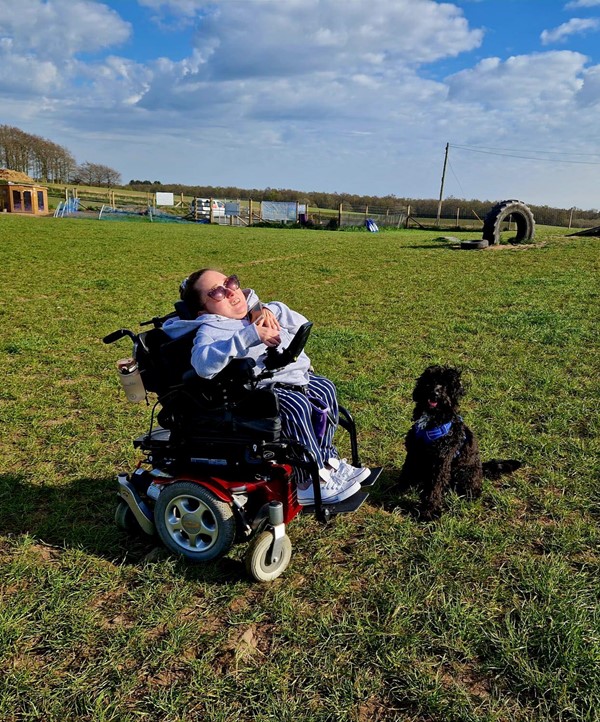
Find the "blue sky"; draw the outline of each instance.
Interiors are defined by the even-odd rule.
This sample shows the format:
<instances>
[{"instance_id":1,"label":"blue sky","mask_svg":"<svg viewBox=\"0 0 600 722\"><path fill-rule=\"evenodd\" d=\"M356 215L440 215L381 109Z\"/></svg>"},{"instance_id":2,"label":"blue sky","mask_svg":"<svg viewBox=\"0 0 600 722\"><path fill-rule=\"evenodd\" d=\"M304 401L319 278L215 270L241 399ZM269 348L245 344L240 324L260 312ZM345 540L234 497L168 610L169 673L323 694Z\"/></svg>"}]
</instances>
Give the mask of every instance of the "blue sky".
<instances>
[{"instance_id":1,"label":"blue sky","mask_svg":"<svg viewBox=\"0 0 600 722\"><path fill-rule=\"evenodd\" d=\"M425 0L28 0L15 12L14 0L0 0L0 122L48 138L68 148L79 162L99 162L117 169L126 183L131 178L195 184L270 187L430 198L438 197L445 144L451 143L444 195L493 201L516 197L530 203L590 209L600 207L600 0L457 0L445 3Z\"/></svg>"}]
</instances>

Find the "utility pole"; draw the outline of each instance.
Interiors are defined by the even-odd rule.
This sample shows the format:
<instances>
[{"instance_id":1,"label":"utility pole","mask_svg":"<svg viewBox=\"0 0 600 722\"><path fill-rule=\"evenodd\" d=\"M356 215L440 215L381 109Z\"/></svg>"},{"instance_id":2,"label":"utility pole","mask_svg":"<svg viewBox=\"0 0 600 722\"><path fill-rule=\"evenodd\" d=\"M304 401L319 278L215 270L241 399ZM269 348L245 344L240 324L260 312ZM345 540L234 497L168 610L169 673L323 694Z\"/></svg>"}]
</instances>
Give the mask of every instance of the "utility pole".
<instances>
[{"instance_id":1,"label":"utility pole","mask_svg":"<svg viewBox=\"0 0 600 722\"><path fill-rule=\"evenodd\" d=\"M449 143L447 142L446 144L441 184L439 199L437 213L437 226L439 227L440 223L440 219L442 203L445 178L449 149Z\"/></svg>"}]
</instances>

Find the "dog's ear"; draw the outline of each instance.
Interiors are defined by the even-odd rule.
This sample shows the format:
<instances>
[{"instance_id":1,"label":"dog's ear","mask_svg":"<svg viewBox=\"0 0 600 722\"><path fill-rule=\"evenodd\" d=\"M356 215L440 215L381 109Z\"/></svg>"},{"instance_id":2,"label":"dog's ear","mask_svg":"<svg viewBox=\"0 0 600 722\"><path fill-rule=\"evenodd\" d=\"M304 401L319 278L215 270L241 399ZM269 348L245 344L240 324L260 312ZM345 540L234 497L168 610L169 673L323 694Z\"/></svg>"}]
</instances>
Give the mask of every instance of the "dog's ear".
<instances>
[{"instance_id":1,"label":"dog's ear","mask_svg":"<svg viewBox=\"0 0 600 722\"><path fill-rule=\"evenodd\" d=\"M447 374L447 378L448 388L454 398L458 399L465 395L465 388L462 382L462 374L461 370L454 368L447 368L446 372Z\"/></svg>"},{"instance_id":2,"label":"dog's ear","mask_svg":"<svg viewBox=\"0 0 600 722\"><path fill-rule=\"evenodd\" d=\"M428 366L418 378L415 384L412 396L414 402L417 402L423 398L425 388L430 384L431 378L437 374L440 368L439 366Z\"/></svg>"},{"instance_id":3,"label":"dog's ear","mask_svg":"<svg viewBox=\"0 0 600 722\"><path fill-rule=\"evenodd\" d=\"M415 403L418 402L422 394L422 390L424 382L423 377L423 373L417 380L412 394L412 398Z\"/></svg>"}]
</instances>

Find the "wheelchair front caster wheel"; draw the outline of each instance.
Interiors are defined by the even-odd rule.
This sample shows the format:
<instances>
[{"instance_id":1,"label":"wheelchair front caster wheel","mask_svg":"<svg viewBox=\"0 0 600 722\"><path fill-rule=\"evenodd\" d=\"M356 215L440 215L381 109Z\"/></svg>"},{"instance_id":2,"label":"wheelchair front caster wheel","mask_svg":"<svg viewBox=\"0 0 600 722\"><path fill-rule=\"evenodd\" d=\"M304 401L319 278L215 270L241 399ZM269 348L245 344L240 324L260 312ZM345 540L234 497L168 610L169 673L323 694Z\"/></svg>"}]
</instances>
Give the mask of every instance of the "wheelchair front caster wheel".
<instances>
[{"instance_id":1,"label":"wheelchair front caster wheel","mask_svg":"<svg viewBox=\"0 0 600 722\"><path fill-rule=\"evenodd\" d=\"M266 582L271 581L278 577L288 566L291 558L292 548L291 542L287 534L281 541L281 553L277 561L273 562L271 558L271 549L273 542L273 534L269 531L263 531L255 537L249 546L245 559L246 568L249 574L256 580L262 582Z\"/></svg>"},{"instance_id":2,"label":"wheelchair front caster wheel","mask_svg":"<svg viewBox=\"0 0 600 722\"><path fill-rule=\"evenodd\" d=\"M130 534L142 533L142 530L128 504L124 500L119 499L115 511L114 520L117 527L122 530Z\"/></svg>"}]
</instances>

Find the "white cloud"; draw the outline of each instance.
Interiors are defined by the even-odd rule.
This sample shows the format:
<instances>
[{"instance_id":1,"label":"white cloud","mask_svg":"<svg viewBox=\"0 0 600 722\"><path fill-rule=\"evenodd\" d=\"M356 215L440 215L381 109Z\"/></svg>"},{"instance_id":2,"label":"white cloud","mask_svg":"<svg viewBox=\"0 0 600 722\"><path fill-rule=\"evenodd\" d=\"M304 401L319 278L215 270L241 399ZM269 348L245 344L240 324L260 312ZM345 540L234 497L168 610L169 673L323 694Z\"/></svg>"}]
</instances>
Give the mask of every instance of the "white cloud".
<instances>
[{"instance_id":1,"label":"white cloud","mask_svg":"<svg viewBox=\"0 0 600 722\"><path fill-rule=\"evenodd\" d=\"M600 0L573 0L565 5L565 9L587 8L600 6Z\"/></svg>"},{"instance_id":2,"label":"white cloud","mask_svg":"<svg viewBox=\"0 0 600 722\"><path fill-rule=\"evenodd\" d=\"M197 13L201 11L206 4L205 0L138 0L138 3L142 6L150 8L156 12L172 13L176 15L180 14L186 17L194 17Z\"/></svg>"},{"instance_id":3,"label":"white cloud","mask_svg":"<svg viewBox=\"0 0 600 722\"><path fill-rule=\"evenodd\" d=\"M594 144L596 120L600 98L600 73L585 68L586 56L569 51L555 51L531 55L516 56L503 60L490 58L477 64L474 68L457 73L447 79L449 90L448 98L452 121L450 138L470 146L476 145L523 149L516 155L527 156L529 149L544 149L577 153L597 152ZM529 175L535 171L536 163L523 162L523 169ZM538 172L544 178L544 163ZM546 163L546 172L551 166Z\"/></svg>"},{"instance_id":4,"label":"white cloud","mask_svg":"<svg viewBox=\"0 0 600 722\"><path fill-rule=\"evenodd\" d=\"M373 0L367 4L363 2L346 2L341 12L339 3L334 0L305 0L301 3L262 0L254 3L221 3L216 11L205 16L200 23L196 39L197 47L207 60L212 77L219 78L298 75L331 69L339 71L367 72L373 68L374 59L384 58L388 66L401 64L419 65L479 47L483 32L470 29L461 11L455 5L434 3L429 0ZM204 53L207 40L212 44Z\"/></svg>"},{"instance_id":5,"label":"white cloud","mask_svg":"<svg viewBox=\"0 0 600 722\"><path fill-rule=\"evenodd\" d=\"M600 106L600 64L587 69L583 76L584 81L578 98L579 104L585 107L592 106ZM596 134L594 133L591 137L592 137Z\"/></svg>"},{"instance_id":6,"label":"white cloud","mask_svg":"<svg viewBox=\"0 0 600 722\"><path fill-rule=\"evenodd\" d=\"M117 13L103 5L87 0L31 0L18 6L18 12L14 3L7 0L0 0L0 65L2 72L0 79L0 90L22 96L41 94L50 96L73 90L71 83L77 79L77 67L83 67L75 60L78 53L96 52L125 41L130 33L130 25L122 20Z\"/></svg>"},{"instance_id":7,"label":"white cloud","mask_svg":"<svg viewBox=\"0 0 600 722\"><path fill-rule=\"evenodd\" d=\"M508 103L523 106L529 109L546 109L564 107L573 101L582 84L581 74L585 65L586 57L579 53L568 51L552 51L550 52L509 57L505 62L497 58L487 58L472 68L461 71L447 78L450 99L477 103L484 107L510 110L514 105L507 107Z\"/></svg>"},{"instance_id":8,"label":"white cloud","mask_svg":"<svg viewBox=\"0 0 600 722\"><path fill-rule=\"evenodd\" d=\"M59 63L79 52L94 52L124 42L129 36L131 29L129 24L122 20L118 14L104 5L90 0L28 0L17 5L11 0L0 0L0 34L13 40L12 53L35 53L36 57Z\"/></svg>"},{"instance_id":9,"label":"white cloud","mask_svg":"<svg viewBox=\"0 0 600 722\"><path fill-rule=\"evenodd\" d=\"M557 42L561 42L570 36L596 30L600 27L600 20L596 18L582 19L584 18L572 18L567 22L551 30L544 30L540 36L541 42L545 45Z\"/></svg>"}]
</instances>

